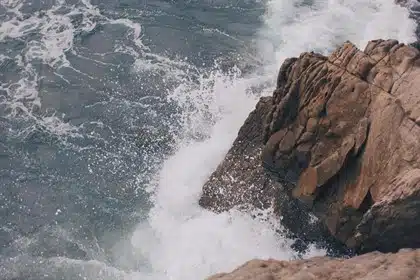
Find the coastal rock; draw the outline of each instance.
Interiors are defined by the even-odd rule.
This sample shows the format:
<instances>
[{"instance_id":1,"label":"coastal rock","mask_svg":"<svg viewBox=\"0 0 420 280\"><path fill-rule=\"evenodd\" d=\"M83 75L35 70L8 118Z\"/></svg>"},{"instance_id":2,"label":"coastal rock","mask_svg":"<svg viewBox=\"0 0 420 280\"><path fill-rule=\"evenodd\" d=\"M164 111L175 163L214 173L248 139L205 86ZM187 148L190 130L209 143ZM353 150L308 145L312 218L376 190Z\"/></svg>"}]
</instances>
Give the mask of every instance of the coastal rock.
<instances>
[{"instance_id":1,"label":"coastal rock","mask_svg":"<svg viewBox=\"0 0 420 280\"><path fill-rule=\"evenodd\" d=\"M415 280L420 279L420 250L403 250L394 254L385 254L377 252L370 253L349 259L337 259L326 257L317 257L306 260L287 261L267 260L253 260L246 263L230 273L222 273L207 278L207 280L374 280L378 279L399 280Z\"/></svg>"},{"instance_id":2,"label":"coastal rock","mask_svg":"<svg viewBox=\"0 0 420 280\"><path fill-rule=\"evenodd\" d=\"M305 212L309 208L337 239L360 252L379 250L387 252L406 247L420 247L420 240L417 236L420 226L420 159L420 52L416 49L393 40L376 40L369 43L363 52L348 42L327 57L313 53L304 53L298 58L287 59L281 67L273 96L260 101L240 131L238 137L226 158L203 188L203 196L199 204L210 209L222 211L248 202L258 207L265 207L272 202L277 205L280 214L288 209L294 198L301 202L296 210ZM295 224L296 220L283 215L286 226ZM240 178L239 183L227 182L222 179L230 174L234 180ZM258 161L259 156L262 160L263 169ZM251 153L253 160L245 159ZM306 220L297 222L306 226Z\"/></svg>"}]
</instances>

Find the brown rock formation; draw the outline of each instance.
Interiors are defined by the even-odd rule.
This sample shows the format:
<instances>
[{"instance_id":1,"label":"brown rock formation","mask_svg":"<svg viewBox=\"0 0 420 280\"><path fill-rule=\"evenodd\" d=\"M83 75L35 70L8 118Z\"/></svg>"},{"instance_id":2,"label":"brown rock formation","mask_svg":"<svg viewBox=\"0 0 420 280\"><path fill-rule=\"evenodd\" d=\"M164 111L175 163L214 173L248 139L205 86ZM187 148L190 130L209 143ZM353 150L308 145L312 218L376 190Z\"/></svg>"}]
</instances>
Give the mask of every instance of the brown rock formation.
<instances>
[{"instance_id":1,"label":"brown rock formation","mask_svg":"<svg viewBox=\"0 0 420 280\"><path fill-rule=\"evenodd\" d=\"M212 276L206 280L374 280L378 279L397 280L416 280L420 279L420 250L404 250L394 254L384 254L376 252L367 254L349 259L336 259L325 257L317 257L306 260L288 261L264 260L252 260L230 273L224 273Z\"/></svg>"},{"instance_id":2,"label":"brown rock formation","mask_svg":"<svg viewBox=\"0 0 420 280\"><path fill-rule=\"evenodd\" d=\"M420 53L417 49L401 44L394 40L378 40L370 42L363 53L349 42L327 57L312 53L303 53L300 57L286 60L280 70L277 87L272 98L264 98L241 129L238 138L225 160L204 187L201 205L213 209L224 210L235 205L250 203L263 208L274 199L278 200L280 188L277 183L266 175L256 160L262 151L263 166L283 184L292 196L300 200L316 214L336 238L359 251L394 251L406 247L420 247L420 239L417 234L420 229L420 157L417 155L420 151ZM228 183L222 179L230 175L235 179L240 179L239 183ZM279 212L287 208L289 202L283 196ZM252 160L247 160L247 155L252 155Z\"/></svg>"}]
</instances>

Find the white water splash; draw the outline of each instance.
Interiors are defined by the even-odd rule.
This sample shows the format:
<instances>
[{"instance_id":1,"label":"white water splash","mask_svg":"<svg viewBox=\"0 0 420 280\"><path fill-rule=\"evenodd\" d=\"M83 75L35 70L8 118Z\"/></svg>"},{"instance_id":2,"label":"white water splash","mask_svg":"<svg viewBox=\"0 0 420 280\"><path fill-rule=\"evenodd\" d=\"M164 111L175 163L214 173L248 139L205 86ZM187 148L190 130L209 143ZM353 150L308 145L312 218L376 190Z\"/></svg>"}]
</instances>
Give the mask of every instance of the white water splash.
<instances>
[{"instance_id":1,"label":"white water splash","mask_svg":"<svg viewBox=\"0 0 420 280\"><path fill-rule=\"evenodd\" d=\"M285 58L296 56L305 51L315 51L327 54L348 39L362 50L369 40L380 39L396 39L403 43L408 43L415 40L415 22L409 18L408 10L393 3L393 1L379 0L366 1L360 0L353 1L341 0L330 0L308 1L304 0L290 1L270 0L267 5L267 14L265 18L266 28L261 29L259 42L261 50L260 54L270 66L274 60L277 68ZM268 71L275 70L269 66ZM311 7L306 3L313 3Z\"/></svg>"}]
</instances>

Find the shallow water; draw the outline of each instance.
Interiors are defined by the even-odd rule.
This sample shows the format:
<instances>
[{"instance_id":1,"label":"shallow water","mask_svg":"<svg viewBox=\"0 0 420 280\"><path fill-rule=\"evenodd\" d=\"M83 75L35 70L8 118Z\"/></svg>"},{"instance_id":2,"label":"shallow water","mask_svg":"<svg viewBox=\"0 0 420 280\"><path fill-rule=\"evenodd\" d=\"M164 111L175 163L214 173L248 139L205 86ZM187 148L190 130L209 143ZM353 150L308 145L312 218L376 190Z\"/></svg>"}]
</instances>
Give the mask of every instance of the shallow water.
<instances>
[{"instance_id":1,"label":"shallow water","mask_svg":"<svg viewBox=\"0 0 420 280\"><path fill-rule=\"evenodd\" d=\"M0 0L0 175L0 279L201 279L212 273L228 270L253 257L290 259L298 256L290 247L292 241L280 236L277 230L282 225L267 212L260 220L252 219L250 214L234 211L217 215L201 209L198 204L202 184L222 159L236 135L239 128L260 97L273 91L277 69L286 57L299 55L303 51L315 50L326 54L345 41L350 40L362 48L370 38L396 38L403 42L414 41L416 25L406 10L387 0L360 1L334 0L324 1L244 0L160 1L156 0L94 1L82 0L38 1ZM311 248L306 255L325 254L323 249Z\"/></svg>"}]
</instances>

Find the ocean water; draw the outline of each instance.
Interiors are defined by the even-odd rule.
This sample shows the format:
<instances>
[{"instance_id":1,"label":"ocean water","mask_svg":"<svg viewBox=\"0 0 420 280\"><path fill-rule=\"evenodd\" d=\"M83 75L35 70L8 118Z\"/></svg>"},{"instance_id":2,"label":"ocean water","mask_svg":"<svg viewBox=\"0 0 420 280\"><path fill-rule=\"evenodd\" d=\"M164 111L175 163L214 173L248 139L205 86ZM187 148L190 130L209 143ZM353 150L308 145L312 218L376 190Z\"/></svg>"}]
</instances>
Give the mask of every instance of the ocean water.
<instances>
[{"instance_id":1,"label":"ocean water","mask_svg":"<svg viewBox=\"0 0 420 280\"><path fill-rule=\"evenodd\" d=\"M229 270L252 258L294 259L301 256L290 247L293 241L280 235L281 222L268 211L257 216L236 210L217 215L200 208L198 202L202 185L224 156L235 138L239 128L260 97L271 94L279 67L285 58L298 55L304 51L316 51L327 54L348 39L363 48L369 39L394 38L407 43L415 41L416 24L407 9L395 5L392 0L139 0L0 0L0 279L83 279L198 280L214 273ZM325 249L312 246L303 257L325 254Z\"/></svg>"}]
</instances>

